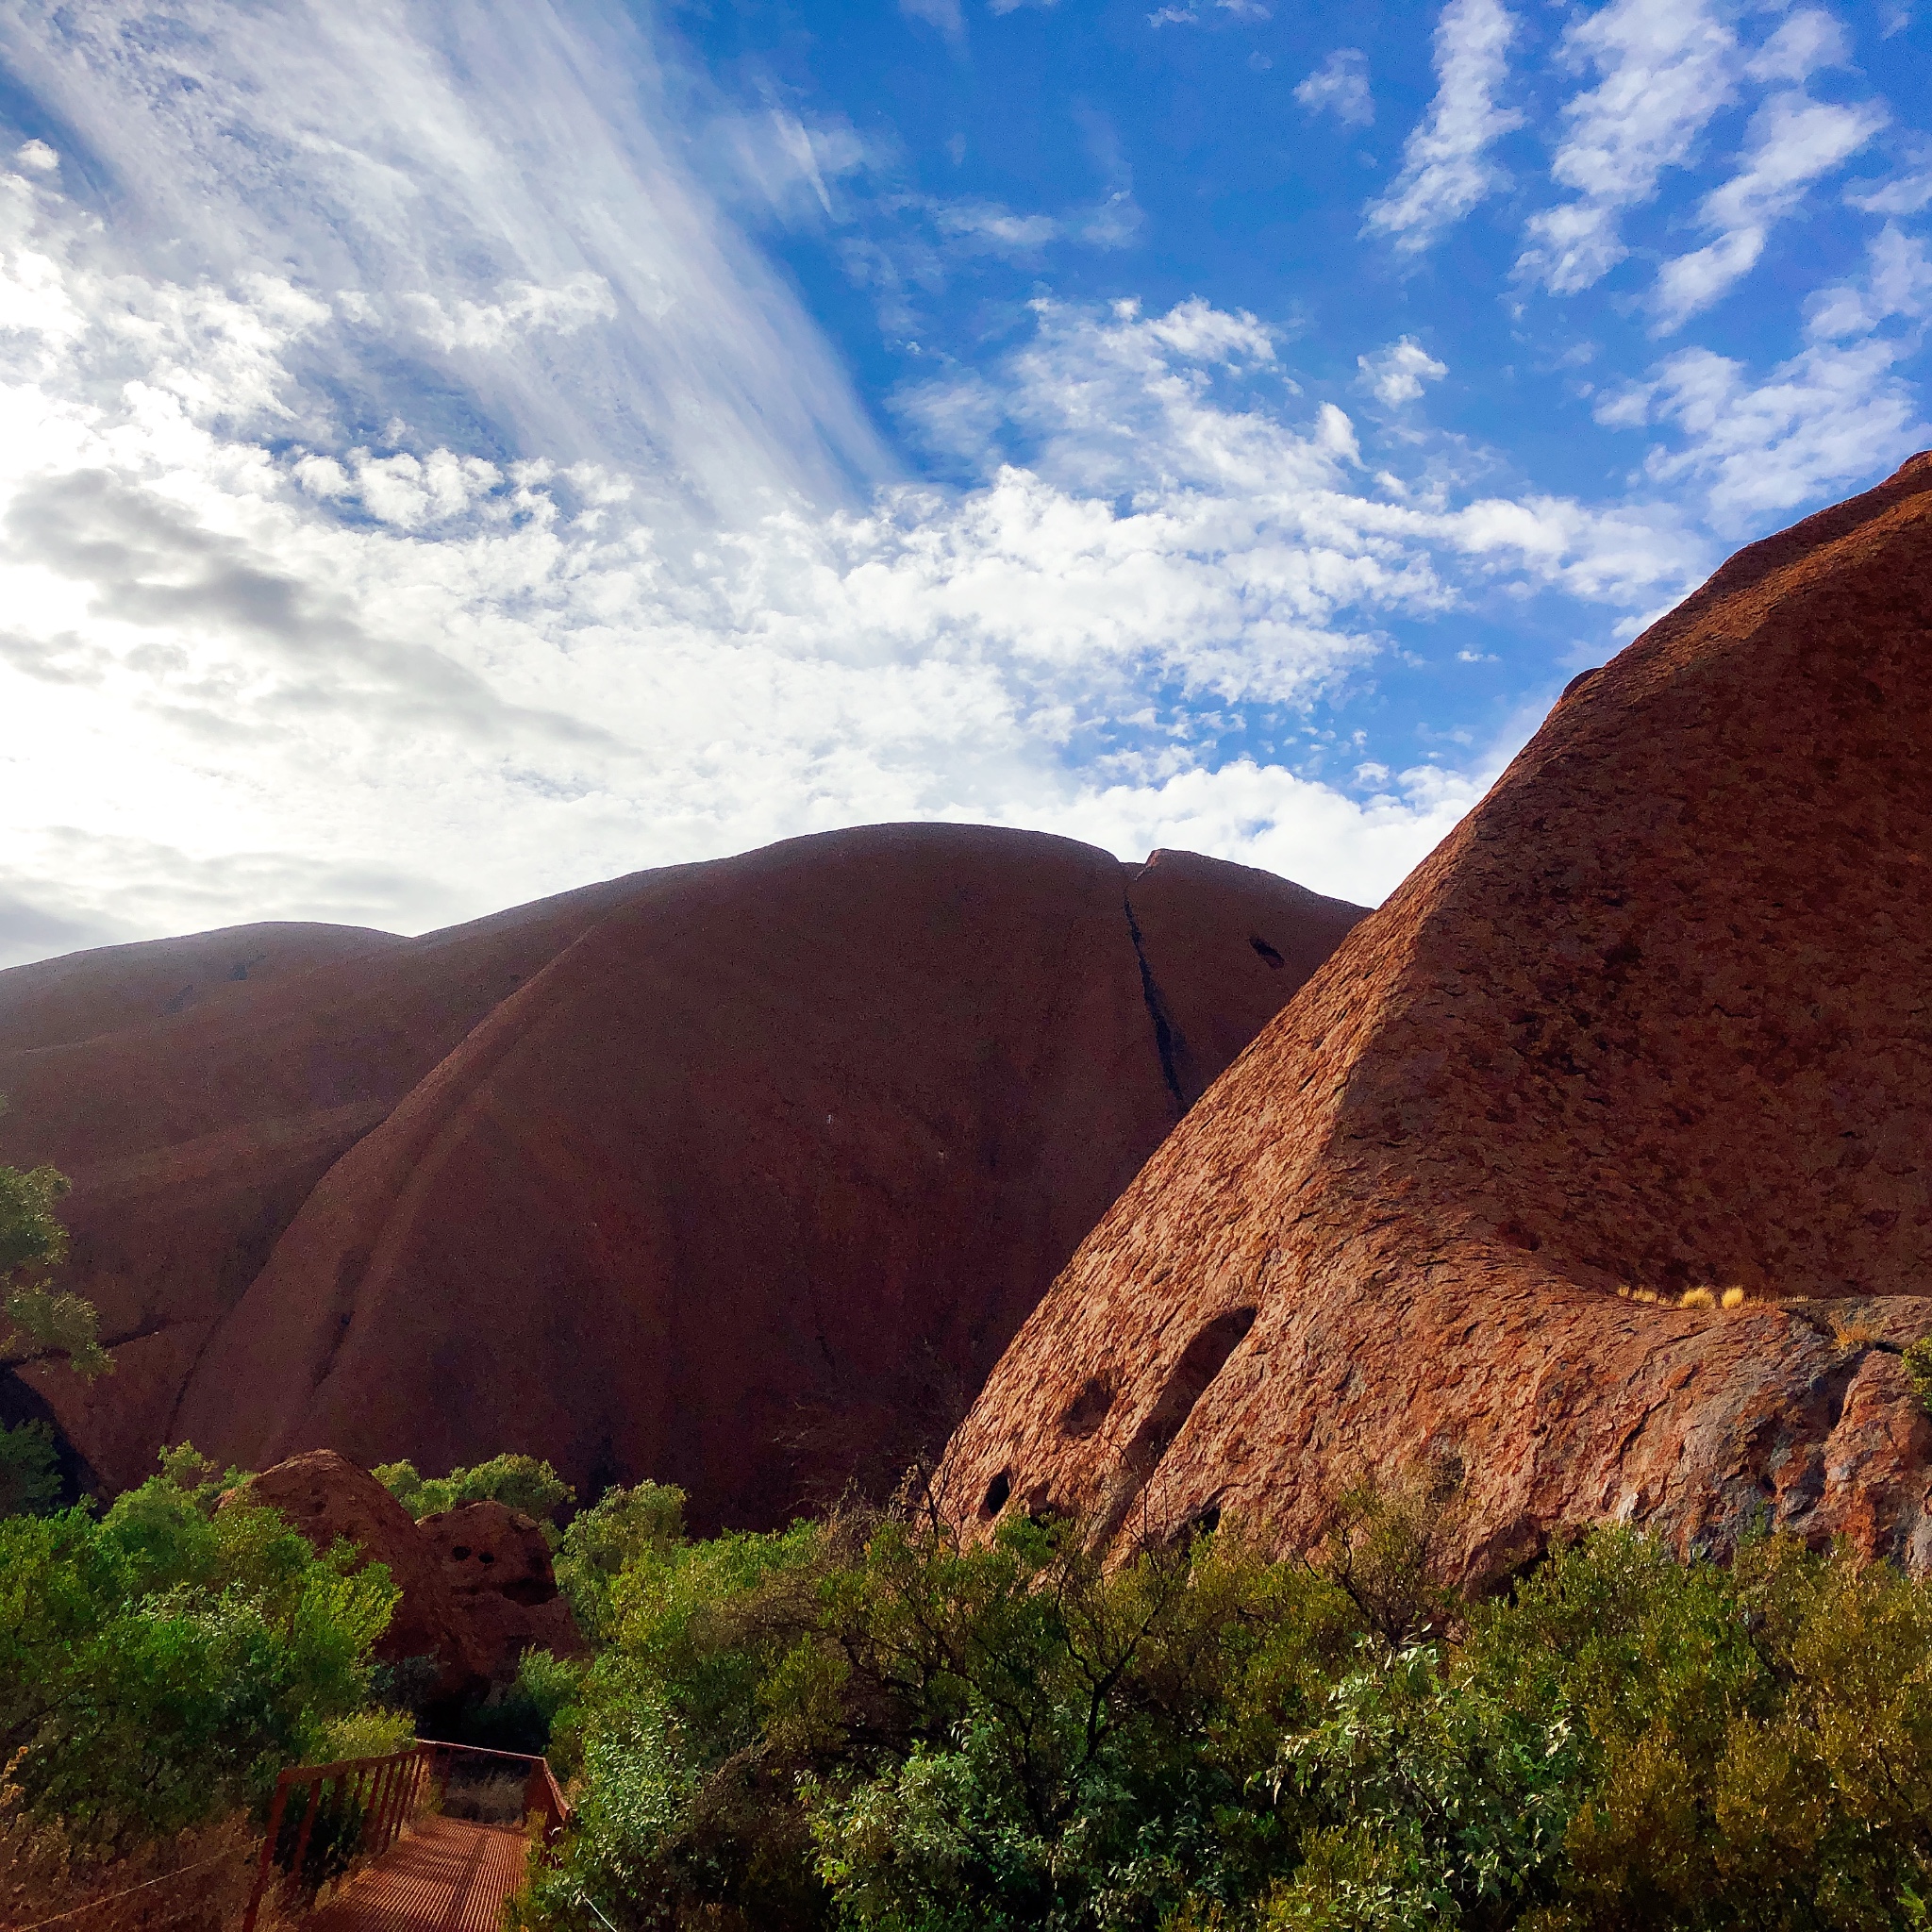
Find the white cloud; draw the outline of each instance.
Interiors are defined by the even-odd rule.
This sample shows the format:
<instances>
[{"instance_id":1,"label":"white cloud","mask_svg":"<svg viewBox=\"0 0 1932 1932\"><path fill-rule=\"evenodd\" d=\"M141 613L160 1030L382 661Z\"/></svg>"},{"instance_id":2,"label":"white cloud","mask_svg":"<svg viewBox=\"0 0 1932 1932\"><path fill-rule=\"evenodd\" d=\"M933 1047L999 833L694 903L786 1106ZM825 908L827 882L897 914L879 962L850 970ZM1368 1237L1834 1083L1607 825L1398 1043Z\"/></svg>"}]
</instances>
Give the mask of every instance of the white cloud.
<instances>
[{"instance_id":1,"label":"white cloud","mask_svg":"<svg viewBox=\"0 0 1932 1932\"><path fill-rule=\"evenodd\" d=\"M1834 16L1817 8L1807 8L1792 13L1746 64L1745 72L1753 79L1766 83L1779 81L1801 84L1816 72L1850 65L1850 46L1844 28Z\"/></svg>"},{"instance_id":2,"label":"white cloud","mask_svg":"<svg viewBox=\"0 0 1932 1932\"><path fill-rule=\"evenodd\" d=\"M1702 224L1720 232L1714 242L1662 264L1652 301L1659 332L1668 332L1721 298L1758 260L1773 225L1795 212L1812 183L1837 171L1887 124L1887 113L1875 101L1847 106L1816 103L1797 89L1772 95L1752 116L1738 174L1705 197L1698 211Z\"/></svg>"},{"instance_id":3,"label":"white cloud","mask_svg":"<svg viewBox=\"0 0 1932 1932\"><path fill-rule=\"evenodd\" d=\"M1379 351L1357 358L1365 385L1383 406L1392 408L1421 398L1425 381L1441 380L1447 373L1446 365L1429 355L1412 336L1406 336Z\"/></svg>"},{"instance_id":4,"label":"white cloud","mask_svg":"<svg viewBox=\"0 0 1932 1932\"><path fill-rule=\"evenodd\" d=\"M1016 258L1033 257L1063 233L1062 225L1057 219L1041 213L1018 214L998 204L973 199L931 203L932 219L942 235L969 249Z\"/></svg>"},{"instance_id":5,"label":"white cloud","mask_svg":"<svg viewBox=\"0 0 1932 1932\"><path fill-rule=\"evenodd\" d=\"M1345 126L1368 126L1374 123L1374 108L1369 82L1367 56L1359 49L1345 48L1333 51L1321 67L1308 75L1294 90L1295 98L1310 112L1332 111Z\"/></svg>"},{"instance_id":6,"label":"white cloud","mask_svg":"<svg viewBox=\"0 0 1932 1932\"><path fill-rule=\"evenodd\" d=\"M1180 5L1168 5L1148 15L1149 25L1156 28L1167 25L1190 25L1198 23L1198 14L1192 8Z\"/></svg>"},{"instance_id":7,"label":"white cloud","mask_svg":"<svg viewBox=\"0 0 1932 1932\"><path fill-rule=\"evenodd\" d=\"M970 491L893 488L850 509L774 484L757 513L731 519L665 491L655 472L320 438L302 370L336 324L327 302L262 276L230 290L133 274L66 202L16 175L0 199L0 278L15 325L0 373L0 692L10 723L0 790L9 858L0 880L0 941L25 948L283 912L419 925L641 864L713 855L816 826L902 817L985 819L1090 831L1126 851L1186 841L1291 869L1326 890L1379 896L1465 805L1483 776L1423 768L1368 802L1297 773L1220 760L1203 713L1255 705L1298 713L1378 654L1385 622L1444 613L1489 581L1546 584L1624 609L1675 591L1705 560L1669 526L1547 499L1399 503L1362 491L1356 427L1335 404L1297 402L1260 322L1193 300L1159 314L1040 304L1033 335L964 405L1024 448Z\"/></svg>"},{"instance_id":8,"label":"white cloud","mask_svg":"<svg viewBox=\"0 0 1932 1932\"><path fill-rule=\"evenodd\" d=\"M1436 26L1434 64L1439 87L1426 117L1410 134L1404 147L1402 170L1387 193L1365 209L1364 231L1388 234L1405 253L1427 248L1442 229L1462 218L1502 182L1502 173L1488 153L1500 137L1524 124L1522 115L1498 106L1495 97L1507 76L1507 55L1516 30L1515 19L1495 0L1450 0Z\"/></svg>"},{"instance_id":9,"label":"white cloud","mask_svg":"<svg viewBox=\"0 0 1932 1932\"><path fill-rule=\"evenodd\" d=\"M1870 335L1893 317L1918 322L1932 312L1932 264L1924 239L1906 234L1890 221L1869 245L1867 273L1863 281L1836 284L1816 291L1807 304L1807 335L1817 341L1843 340Z\"/></svg>"},{"instance_id":10,"label":"white cloud","mask_svg":"<svg viewBox=\"0 0 1932 1932\"><path fill-rule=\"evenodd\" d=\"M50 173L58 168L58 156L51 146L40 140L30 140L16 150L14 158L16 165L36 173Z\"/></svg>"},{"instance_id":11,"label":"white cloud","mask_svg":"<svg viewBox=\"0 0 1932 1932\"><path fill-rule=\"evenodd\" d=\"M1659 443L1649 452L1644 470L1656 484L1692 483L1706 491L1708 521L1719 530L1740 536L1763 527L1766 519L1814 500L1874 483L1932 436L1921 415L1915 392L1897 372L1904 354L1899 342L1870 336L1853 341L1816 341L1754 387L1740 362L1701 348L1686 349L1664 361L1648 381L1608 396L1598 408L1598 420L1610 426L1654 425L1677 432L1675 447Z\"/></svg>"},{"instance_id":12,"label":"white cloud","mask_svg":"<svg viewBox=\"0 0 1932 1932\"><path fill-rule=\"evenodd\" d=\"M964 27L959 0L899 0L901 11L908 18L922 21L938 28L950 40L958 42L963 39Z\"/></svg>"},{"instance_id":13,"label":"white cloud","mask_svg":"<svg viewBox=\"0 0 1932 1932\"><path fill-rule=\"evenodd\" d=\"M614 320L619 310L608 285L601 275L583 272L550 289L527 282L508 282L494 291L495 300L480 302L464 299L446 305L427 291L397 297L396 304L417 333L445 354L458 349L506 349L530 334L545 330L569 335L595 322Z\"/></svg>"},{"instance_id":14,"label":"white cloud","mask_svg":"<svg viewBox=\"0 0 1932 1932\"><path fill-rule=\"evenodd\" d=\"M1863 212L1891 215L1907 215L1919 212L1932 203L1932 152L1915 146L1906 168L1889 180L1857 184L1848 189L1843 196L1848 205Z\"/></svg>"},{"instance_id":15,"label":"white cloud","mask_svg":"<svg viewBox=\"0 0 1932 1932\"><path fill-rule=\"evenodd\" d=\"M1574 294L1592 285L1628 254L1619 230L1622 211L1653 199L1664 170L1685 164L1702 129L1733 97L1734 34L1718 13L1700 0L1614 0L1576 22L1564 34L1559 54L1570 65L1591 67L1601 76L1596 86L1572 98L1563 110L1564 134L1553 160L1552 178L1576 192L1574 199L1531 217L1518 271L1539 280L1555 294Z\"/></svg>"}]
</instances>

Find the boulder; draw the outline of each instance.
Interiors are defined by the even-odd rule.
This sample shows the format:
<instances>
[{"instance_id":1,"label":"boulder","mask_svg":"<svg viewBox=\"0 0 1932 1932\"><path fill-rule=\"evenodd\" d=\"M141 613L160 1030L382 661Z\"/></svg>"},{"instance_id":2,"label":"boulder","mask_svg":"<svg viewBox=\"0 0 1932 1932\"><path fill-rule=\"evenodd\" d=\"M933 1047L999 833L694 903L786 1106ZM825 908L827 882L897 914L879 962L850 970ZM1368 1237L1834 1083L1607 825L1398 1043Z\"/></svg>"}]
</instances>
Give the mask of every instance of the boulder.
<instances>
[{"instance_id":1,"label":"boulder","mask_svg":"<svg viewBox=\"0 0 1932 1932\"><path fill-rule=\"evenodd\" d=\"M416 1528L440 1563L458 1618L467 1628L471 1650L495 1682L514 1678L523 1652L536 1647L568 1657L589 1654L556 1582L548 1540L536 1520L499 1502L485 1499L421 1518Z\"/></svg>"},{"instance_id":2,"label":"boulder","mask_svg":"<svg viewBox=\"0 0 1932 1932\"><path fill-rule=\"evenodd\" d=\"M439 1470L513 1448L547 1457L584 1493L650 1475L686 1487L695 1527L774 1523L858 1477L876 1487L953 1420L1075 1245L1185 1109L1360 915L1265 874L1174 852L1135 867L1072 841L1000 829L915 824L822 834L731 859L648 872L419 940L298 927L265 951L256 928L0 973L0 1161L53 1160L75 1177L73 1288L95 1299L120 1372L84 1389L56 1369L26 1375L108 1489L139 1481L161 1443L181 1441L250 1467L325 1445L371 1465L402 1457Z\"/></svg>"},{"instance_id":3,"label":"boulder","mask_svg":"<svg viewBox=\"0 0 1932 1932\"><path fill-rule=\"evenodd\" d=\"M438 1673L433 1694L442 1700L475 1690L490 1675L493 1654L474 1643L457 1604L438 1546L422 1533L399 1502L370 1474L333 1451L316 1450L292 1457L258 1474L223 1499L224 1507L238 1497L276 1508L319 1553L344 1538L361 1552L357 1567L374 1561L385 1564L402 1593L389 1626L375 1649L379 1660L395 1663L426 1657L435 1659Z\"/></svg>"},{"instance_id":4,"label":"boulder","mask_svg":"<svg viewBox=\"0 0 1932 1932\"><path fill-rule=\"evenodd\" d=\"M1470 1575L1507 1567L1574 1526L1613 1519L1652 1528L1684 1550L1723 1550L1754 1523L1932 1567L1932 1426L1901 1369L1900 1347L1932 1329L1932 457L1917 457L1884 486L1744 551L1604 669L1577 679L1490 794L1381 909L1365 919L1166 1141L1096 1226L992 1373L944 1462L947 1508L969 1530L1016 1507L1085 1513L1104 1541L1238 1514L1287 1549L1315 1541L1342 1486L1456 1452L1468 1471L1456 1558ZM1745 1291L1736 1309L1678 1304L1702 1286Z\"/></svg>"}]
</instances>

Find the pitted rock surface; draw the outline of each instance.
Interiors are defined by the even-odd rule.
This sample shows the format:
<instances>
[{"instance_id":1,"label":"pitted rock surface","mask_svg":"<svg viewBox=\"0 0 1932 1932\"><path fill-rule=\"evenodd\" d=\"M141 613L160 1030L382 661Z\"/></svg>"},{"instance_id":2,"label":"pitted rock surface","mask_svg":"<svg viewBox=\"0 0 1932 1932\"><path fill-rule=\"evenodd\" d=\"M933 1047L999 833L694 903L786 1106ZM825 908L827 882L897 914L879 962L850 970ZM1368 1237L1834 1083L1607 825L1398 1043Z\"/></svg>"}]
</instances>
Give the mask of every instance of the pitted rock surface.
<instances>
[{"instance_id":1,"label":"pitted rock surface","mask_svg":"<svg viewBox=\"0 0 1932 1932\"><path fill-rule=\"evenodd\" d=\"M1461 1561L1474 1572L1531 1552L1558 1528L1611 1518L1655 1526L1684 1548L1722 1548L1755 1521L1932 1565L1931 1424L1906 1382L1897 1350L1932 1324L1932 457L1917 457L1883 487L1746 550L1603 670L1578 680L1479 808L1340 949L1168 1140L1095 1229L996 1368L947 1456L948 1506L969 1525L1014 1507L1092 1511L1108 1535L1171 1528L1213 1509L1263 1524L1281 1547L1312 1542L1341 1486L1453 1447L1470 1471ZM1739 1311L1677 1308L1683 1289L1746 1289Z\"/></svg>"},{"instance_id":2,"label":"pitted rock surface","mask_svg":"<svg viewBox=\"0 0 1932 1932\"><path fill-rule=\"evenodd\" d=\"M563 1657L586 1656L587 1648L556 1582L548 1541L535 1518L487 1499L420 1518L416 1529L439 1560L458 1619L467 1629L472 1650L496 1682L512 1679L525 1651L540 1648Z\"/></svg>"},{"instance_id":3,"label":"pitted rock surface","mask_svg":"<svg viewBox=\"0 0 1932 1932\"><path fill-rule=\"evenodd\" d=\"M56 1368L25 1373L108 1489L140 1481L161 1443L181 1441L250 1467L315 1447L441 1470L514 1446L549 1458L583 1492L651 1475L686 1486L695 1526L774 1522L863 1472L885 1476L935 1416L954 1417L1074 1248L1196 1094L1281 1007L1360 912L1252 870L1169 852L1143 867L1046 835L931 824L875 827L795 841L739 858L638 874L418 940L320 927L245 928L0 973L0 1161L52 1161L74 1177L71 1287L97 1302L119 1371L86 1389Z\"/></svg>"}]
</instances>

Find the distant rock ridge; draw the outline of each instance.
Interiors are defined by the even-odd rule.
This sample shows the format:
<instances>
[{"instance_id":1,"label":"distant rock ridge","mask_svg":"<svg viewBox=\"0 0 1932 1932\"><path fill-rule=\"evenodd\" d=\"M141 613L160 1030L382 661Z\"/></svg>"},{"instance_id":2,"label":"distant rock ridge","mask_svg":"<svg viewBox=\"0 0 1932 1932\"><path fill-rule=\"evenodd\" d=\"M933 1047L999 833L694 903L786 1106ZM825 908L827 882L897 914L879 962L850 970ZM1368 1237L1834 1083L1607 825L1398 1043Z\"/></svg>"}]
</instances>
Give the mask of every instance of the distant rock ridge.
<instances>
[{"instance_id":1,"label":"distant rock ridge","mask_svg":"<svg viewBox=\"0 0 1932 1932\"><path fill-rule=\"evenodd\" d=\"M96 1300L119 1369L86 1391L58 1370L0 1375L0 1401L42 1401L107 1488L140 1481L164 1441L253 1467L315 1448L444 1469L510 1448L545 1457L583 1491L651 1475L687 1488L694 1524L769 1523L861 1475L881 1479L922 1433L951 1421L1074 1246L1178 1117L1329 953L1361 911L1251 869L1171 851L1136 867L1070 840L999 829L932 824L870 827L792 841L735 858L646 872L416 940L326 926L260 926L98 952L0 973L0 1161L53 1161L74 1177L72 1288Z\"/></svg>"},{"instance_id":2,"label":"distant rock ridge","mask_svg":"<svg viewBox=\"0 0 1932 1932\"><path fill-rule=\"evenodd\" d=\"M1457 1562L1472 1574L1524 1557L1567 1527L1611 1519L1655 1527L1683 1549L1722 1549L1756 1523L1932 1568L1932 1426L1901 1369L1899 1348L1932 1326L1932 456L1918 456L1882 487L1747 549L1606 667L1577 681L1481 805L1344 944L1180 1124L1094 1229L991 1374L945 1460L947 1506L968 1528L1013 1508L1085 1511L1111 1537L1240 1515L1287 1548L1314 1541L1341 1486L1455 1450L1469 1470ZM1744 1289L1740 1309L1676 1307L1684 1290Z\"/></svg>"}]
</instances>

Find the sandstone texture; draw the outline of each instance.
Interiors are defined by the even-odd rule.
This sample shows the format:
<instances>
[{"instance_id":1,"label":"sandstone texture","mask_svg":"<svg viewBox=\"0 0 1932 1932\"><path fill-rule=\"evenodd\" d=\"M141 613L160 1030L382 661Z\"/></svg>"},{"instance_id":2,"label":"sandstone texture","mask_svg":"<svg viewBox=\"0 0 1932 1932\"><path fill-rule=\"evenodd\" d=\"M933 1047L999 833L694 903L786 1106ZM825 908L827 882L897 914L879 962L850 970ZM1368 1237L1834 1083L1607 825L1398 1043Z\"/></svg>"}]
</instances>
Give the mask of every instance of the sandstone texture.
<instances>
[{"instance_id":1,"label":"sandstone texture","mask_svg":"<svg viewBox=\"0 0 1932 1932\"><path fill-rule=\"evenodd\" d=\"M556 1582L548 1540L535 1519L496 1501L479 1501L419 1519L417 1531L434 1553L474 1651L494 1681L513 1679L523 1652L537 1647L566 1657L589 1654Z\"/></svg>"},{"instance_id":2,"label":"sandstone texture","mask_svg":"<svg viewBox=\"0 0 1932 1932\"><path fill-rule=\"evenodd\" d=\"M118 1371L86 1390L57 1367L0 1377L50 1410L106 1489L140 1481L165 1441L256 1468L315 1448L439 1471L509 1448L547 1457L583 1492L648 1476L685 1486L694 1525L769 1523L861 1475L876 1478L964 1404L1081 1239L1178 1118L1361 916L1265 874L1174 852L1141 866L1046 835L931 824L874 827L794 841L735 859L647 872L418 940L324 927L257 927L80 956L0 974L0 1161L54 1161L74 1178L71 1287L97 1302Z\"/></svg>"},{"instance_id":3,"label":"sandstone texture","mask_svg":"<svg viewBox=\"0 0 1932 1932\"><path fill-rule=\"evenodd\" d=\"M1564 1527L1613 1518L1657 1528L1682 1549L1722 1549L1753 1522L1932 1567L1932 1425L1904 1377L1898 1351L1932 1324L1932 457L1917 457L1883 487L1748 549L1605 668L1577 680L1481 806L1336 953L1170 1137L1091 1234L999 1363L947 1454L947 1506L969 1526L1014 1507L1090 1511L1105 1538L1160 1533L1217 1513L1263 1525L1279 1547L1307 1547L1346 1483L1455 1450L1469 1469L1459 1560L1472 1574L1526 1557ZM1700 1284L1748 1291L1737 1311L1677 1308L1678 1294Z\"/></svg>"},{"instance_id":4,"label":"sandstone texture","mask_svg":"<svg viewBox=\"0 0 1932 1932\"><path fill-rule=\"evenodd\" d=\"M370 1474L330 1450L299 1455L256 1475L242 1489L224 1498L224 1506L238 1497L277 1508L319 1553L344 1538L361 1552L356 1568L372 1561L385 1563L401 1592L389 1627L375 1646L378 1659L392 1662L430 1656L440 1667L434 1694L446 1699L477 1690L491 1676L496 1658L473 1641L435 1541L422 1533L399 1502Z\"/></svg>"}]
</instances>

